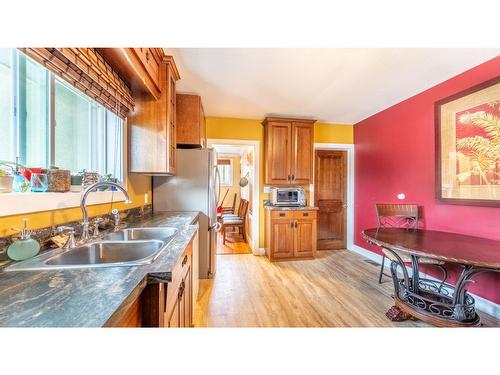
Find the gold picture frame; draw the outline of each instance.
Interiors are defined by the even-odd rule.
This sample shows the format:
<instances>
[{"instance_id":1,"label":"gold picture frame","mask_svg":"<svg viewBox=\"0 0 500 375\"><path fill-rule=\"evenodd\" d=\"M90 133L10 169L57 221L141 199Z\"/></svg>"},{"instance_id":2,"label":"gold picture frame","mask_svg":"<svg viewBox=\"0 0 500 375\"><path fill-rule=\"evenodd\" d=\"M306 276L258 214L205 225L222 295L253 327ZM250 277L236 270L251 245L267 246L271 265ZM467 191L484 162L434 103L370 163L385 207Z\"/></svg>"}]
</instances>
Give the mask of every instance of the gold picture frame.
<instances>
[{"instance_id":1,"label":"gold picture frame","mask_svg":"<svg viewBox=\"0 0 500 375\"><path fill-rule=\"evenodd\" d=\"M441 100L435 103L436 139L436 198L443 203L485 206L500 206L500 76L488 81Z\"/></svg>"}]
</instances>

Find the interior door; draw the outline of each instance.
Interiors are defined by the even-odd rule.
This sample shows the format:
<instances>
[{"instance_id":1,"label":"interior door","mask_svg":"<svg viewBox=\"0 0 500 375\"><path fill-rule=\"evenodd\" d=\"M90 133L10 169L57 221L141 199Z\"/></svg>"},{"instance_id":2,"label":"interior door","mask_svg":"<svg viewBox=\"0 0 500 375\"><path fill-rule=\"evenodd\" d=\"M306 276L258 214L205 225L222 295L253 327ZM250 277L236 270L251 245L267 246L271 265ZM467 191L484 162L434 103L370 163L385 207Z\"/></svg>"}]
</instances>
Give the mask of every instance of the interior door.
<instances>
[{"instance_id":1,"label":"interior door","mask_svg":"<svg viewBox=\"0 0 500 375\"><path fill-rule=\"evenodd\" d=\"M315 191L314 196L315 204L319 209L317 223L318 230L317 235L317 250L329 250L344 249L346 246L346 221L347 195L347 151L325 150L317 150L315 153Z\"/></svg>"},{"instance_id":2,"label":"interior door","mask_svg":"<svg viewBox=\"0 0 500 375\"><path fill-rule=\"evenodd\" d=\"M313 160L313 135L314 127L309 123L292 122L292 142L293 146L292 150L291 181L292 184L299 184L301 185L310 184L312 180L312 172L313 168L312 164Z\"/></svg>"},{"instance_id":3,"label":"interior door","mask_svg":"<svg viewBox=\"0 0 500 375\"><path fill-rule=\"evenodd\" d=\"M291 147L291 124L283 122L270 122L265 131L270 133L265 138L267 139L266 148L266 164L266 184L273 184L282 185L290 183Z\"/></svg>"}]
</instances>

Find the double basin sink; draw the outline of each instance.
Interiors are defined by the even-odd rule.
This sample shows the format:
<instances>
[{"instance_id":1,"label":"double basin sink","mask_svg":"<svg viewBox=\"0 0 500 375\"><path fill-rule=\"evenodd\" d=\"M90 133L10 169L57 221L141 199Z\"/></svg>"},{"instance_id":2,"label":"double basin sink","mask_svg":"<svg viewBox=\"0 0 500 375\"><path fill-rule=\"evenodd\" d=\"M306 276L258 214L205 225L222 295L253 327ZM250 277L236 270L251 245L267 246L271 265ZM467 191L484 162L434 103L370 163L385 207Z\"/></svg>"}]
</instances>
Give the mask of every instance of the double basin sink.
<instances>
[{"instance_id":1,"label":"double basin sink","mask_svg":"<svg viewBox=\"0 0 500 375\"><path fill-rule=\"evenodd\" d=\"M123 266L134 266L152 263L167 246L178 232L178 228L168 227L153 227L151 228L129 228L106 234L99 240L81 245L68 250L58 249L49 252L21 262L16 263L6 268L5 271L40 270L81 268Z\"/></svg>"}]
</instances>

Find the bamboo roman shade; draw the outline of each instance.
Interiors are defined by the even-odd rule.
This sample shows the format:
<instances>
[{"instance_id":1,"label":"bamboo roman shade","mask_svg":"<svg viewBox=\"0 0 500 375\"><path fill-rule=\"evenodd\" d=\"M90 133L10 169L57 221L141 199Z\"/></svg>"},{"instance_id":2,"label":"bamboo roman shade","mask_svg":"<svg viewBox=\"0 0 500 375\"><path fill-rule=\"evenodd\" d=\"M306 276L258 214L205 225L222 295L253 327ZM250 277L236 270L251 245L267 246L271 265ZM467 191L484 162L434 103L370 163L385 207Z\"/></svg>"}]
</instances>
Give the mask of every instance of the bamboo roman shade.
<instances>
[{"instance_id":1,"label":"bamboo roman shade","mask_svg":"<svg viewBox=\"0 0 500 375\"><path fill-rule=\"evenodd\" d=\"M134 100L130 89L112 68L94 48L20 48L20 50L33 59L43 65L49 70L69 83L119 116L125 118L128 112L134 108Z\"/></svg>"},{"instance_id":2,"label":"bamboo roman shade","mask_svg":"<svg viewBox=\"0 0 500 375\"><path fill-rule=\"evenodd\" d=\"M230 159L218 159L217 161L217 165L230 165L231 163Z\"/></svg>"}]
</instances>

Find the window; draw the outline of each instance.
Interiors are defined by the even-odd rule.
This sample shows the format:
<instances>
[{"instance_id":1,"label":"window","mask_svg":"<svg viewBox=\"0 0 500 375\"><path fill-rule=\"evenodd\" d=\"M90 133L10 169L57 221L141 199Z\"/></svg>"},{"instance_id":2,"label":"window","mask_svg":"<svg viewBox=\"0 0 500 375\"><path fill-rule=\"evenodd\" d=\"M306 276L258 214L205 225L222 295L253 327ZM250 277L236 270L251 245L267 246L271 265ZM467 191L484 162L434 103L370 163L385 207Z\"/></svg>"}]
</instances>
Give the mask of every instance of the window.
<instances>
[{"instance_id":1,"label":"window","mask_svg":"<svg viewBox=\"0 0 500 375\"><path fill-rule=\"evenodd\" d=\"M217 159L217 164L220 176L222 186L232 186L233 184L233 168L232 163L230 159Z\"/></svg>"},{"instance_id":2,"label":"window","mask_svg":"<svg viewBox=\"0 0 500 375\"><path fill-rule=\"evenodd\" d=\"M14 160L19 157L19 162L30 167L48 167L52 165L69 170L74 174L84 169L113 177L123 182L123 120L98 103L83 94L42 66L15 49L0 49L0 160Z\"/></svg>"}]
</instances>

